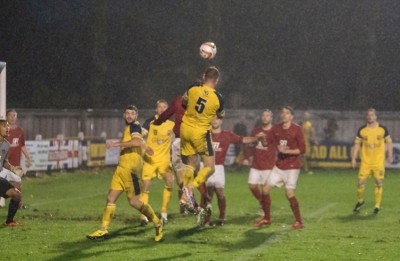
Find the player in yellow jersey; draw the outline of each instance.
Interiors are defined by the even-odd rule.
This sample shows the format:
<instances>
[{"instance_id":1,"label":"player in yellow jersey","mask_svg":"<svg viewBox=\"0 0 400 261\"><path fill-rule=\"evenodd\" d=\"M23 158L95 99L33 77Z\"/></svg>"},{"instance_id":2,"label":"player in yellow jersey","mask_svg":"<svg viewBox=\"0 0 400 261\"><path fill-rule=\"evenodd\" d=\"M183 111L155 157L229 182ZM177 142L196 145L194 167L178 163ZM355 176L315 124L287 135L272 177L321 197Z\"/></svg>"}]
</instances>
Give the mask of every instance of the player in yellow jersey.
<instances>
[{"instance_id":1,"label":"player in yellow jersey","mask_svg":"<svg viewBox=\"0 0 400 261\"><path fill-rule=\"evenodd\" d=\"M130 105L125 108L123 116L126 125L124 131L121 141L117 142L111 142L107 143L107 147L121 147L119 162L112 178L111 185L107 197L107 203L103 213L102 223L100 229L95 231L86 237L92 239L104 238L108 236L108 228L111 220L116 210L116 202L121 193L125 190L129 204L134 208L138 210L150 220L154 223L156 232L155 241L160 241L163 236L163 222L155 214L151 206L142 202L139 198L140 193L140 189L138 177L142 169L143 162L142 155L146 152L152 154L151 150L147 148L142 136L141 126L137 120L138 116L138 110L134 105Z\"/></svg>"},{"instance_id":2,"label":"player in yellow jersey","mask_svg":"<svg viewBox=\"0 0 400 261\"><path fill-rule=\"evenodd\" d=\"M306 111L305 113L304 111L304 122L303 120L302 127L303 131L306 150L305 154L302 157L302 166L305 172L309 174L313 174L313 173L310 168L309 161L311 157L312 149L312 144L316 143L316 137L315 130L310 119L311 117L310 113Z\"/></svg>"},{"instance_id":3,"label":"player in yellow jersey","mask_svg":"<svg viewBox=\"0 0 400 261\"><path fill-rule=\"evenodd\" d=\"M374 213L378 215L380 208L383 190L382 186L385 170L385 166L386 148L387 150L387 161L391 164L393 160L392 153L392 141L390 136L388 130L377 122L377 117L376 110L372 108L367 110L367 123L359 129L355 139L351 162L352 167L356 168L356 160L361 148L361 163L358 176L357 199L358 201L353 211L358 213L364 202L364 195L366 179L373 173L375 181L375 204Z\"/></svg>"},{"instance_id":4,"label":"player in yellow jersey","mask_svg":"<svg viewBox=\"0 0 400 261\"><path fill-rule=\"evenodd\" d=\"M161 211L161 218L163 219L163 223L166 224L167 220L167 210L168 204L171 198L171 193L173 188L174 178L171 163L171 155L170 150L173 137L173 129L175 124L173 121L167 120L160 125L154 125L153 122L155 120L168 108L168 104L166 100L161 99L156 102L156 115L146 121L143 127L147 133L147 146L153 151L153 155L146 154L144 157L144 162L142 174L142 189L140 197L144 203L148 203L151 182L153 178L157 177L164 180L165 184L163 192L163 197ZM141 217L142 224L147 224L148 220L143 214Z\"/></svg>"},{"instance_id":5,"label":"player in yellow jersey","mask_svg":"<svg viewBox=\"0 0 400 261\"><path fill-rule=\"evenodd\" d=\"M220 75L217 67L209 67L205 72L203 76L203 84L189 87L185 93L182 100L183 104L187 109L183 117L180 131L181 143L181 149L182 159L185 165L182 176L184 184L183 190L184 194L181 199L181 203L188 208L189 211L193 210L194 204L192 188L198 188L203 197L207 196L206 188L203 184L214 171L215 165L215 160L211 137L211 122L215 117L224 118L224 103L221 95L216 90ZM204 165L198 172L194 179L194 173L198 159L198 155L200 156Z\"/></svg>"}]
</instances>

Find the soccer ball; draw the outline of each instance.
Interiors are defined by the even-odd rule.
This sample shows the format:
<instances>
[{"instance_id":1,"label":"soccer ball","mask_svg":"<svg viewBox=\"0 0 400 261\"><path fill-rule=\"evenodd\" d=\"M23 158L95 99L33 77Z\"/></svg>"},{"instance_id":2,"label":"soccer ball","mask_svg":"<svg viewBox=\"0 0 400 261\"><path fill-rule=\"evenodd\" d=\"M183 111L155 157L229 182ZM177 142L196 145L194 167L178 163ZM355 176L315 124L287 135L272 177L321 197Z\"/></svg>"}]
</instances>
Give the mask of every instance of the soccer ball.
<instances>
[{"instance_id":1,"label":"soccer ball","mask_svg":"<svg viewBox=\"0 0 400 261\"><path fill-rule=\"evenodd\" d=\"M200 56L205 59L210 59L214 58L217 52L217 50L216 45L212 42L205 42L203 43L202 43L199 49Z\"/></svg>"}]
</instances>

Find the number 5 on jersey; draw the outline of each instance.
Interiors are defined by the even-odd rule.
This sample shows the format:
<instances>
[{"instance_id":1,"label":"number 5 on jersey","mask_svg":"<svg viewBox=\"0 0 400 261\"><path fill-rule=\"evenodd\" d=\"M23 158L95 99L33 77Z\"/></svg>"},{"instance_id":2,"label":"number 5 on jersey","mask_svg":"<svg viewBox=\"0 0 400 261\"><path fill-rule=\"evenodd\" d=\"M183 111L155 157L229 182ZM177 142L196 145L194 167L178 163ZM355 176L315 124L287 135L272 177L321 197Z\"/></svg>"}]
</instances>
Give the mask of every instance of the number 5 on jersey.
<instances>
[{"instance_id":1,"label":"number 5 on jersey","mask_svg":"<svg viewBox=\"0 0 400 261\"><path fill-rule=\"evenodd\" d=\"M195 110L199 113L202 113L203 112L205 108L205 103L208 101L202 98L200 96L197 101L195 106Z\"/></svg>"}]
</instances>

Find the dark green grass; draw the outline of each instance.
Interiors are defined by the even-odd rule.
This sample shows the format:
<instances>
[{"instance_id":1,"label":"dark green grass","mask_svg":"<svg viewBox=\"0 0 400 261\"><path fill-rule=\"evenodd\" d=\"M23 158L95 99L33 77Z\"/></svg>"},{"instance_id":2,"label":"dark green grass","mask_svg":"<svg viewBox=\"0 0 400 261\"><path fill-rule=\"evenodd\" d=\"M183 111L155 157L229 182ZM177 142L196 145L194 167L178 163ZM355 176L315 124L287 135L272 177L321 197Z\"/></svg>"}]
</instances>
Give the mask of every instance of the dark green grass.
<instances>
[{"instance_id":1,"label":"dark green grass","mask_svg":"<svg viewBox=\"0 0 400 261\"><path fill-rule=\"evenodd\" d=\"M107 192L113 170L109 168L103 170L79 171L68 173L59 173L39 178L25 179L23 184L24 192L24 202L30 207L17 213L17 218L24 226L16 228L0 227L1 260L201 260L378 260L400 260L398 246L400 240L399 227L400 213L399 206L400 192L399 188L400 174L388 169L384 185L384 195L381 213L377 215L371 214L374 206L373 183L370 179L367 184L366 203L358 215L351 213L355 203L356 172L352 170L316 170L314 175L300 175L297 194L306 227L302 230L294 231L290 229L293 219L291 211L282 189L275 189L272 193L272 226L258 229L250 226L257 218L258 205L247 188L247 170L239 171L227 170L227 222L225 226L205 229L197 227L195 215L183 216L178 213L178 202L175 190L171 201L169 222L166 226L164 240L158 243L154 242L154 227L150 224L146 227L139 227L138 212L128 206L124 194L118 201L117 214L110 227L110 239L93 241L85 239L85 235L95 230L99 226ZM149 200L157 213L160 208L162 184L159 180L154 180ZM5 220L7 209L0 209L0 219ZM214 201L214 215L217 216L218 209Z\"/></svg>"}]
</instances>

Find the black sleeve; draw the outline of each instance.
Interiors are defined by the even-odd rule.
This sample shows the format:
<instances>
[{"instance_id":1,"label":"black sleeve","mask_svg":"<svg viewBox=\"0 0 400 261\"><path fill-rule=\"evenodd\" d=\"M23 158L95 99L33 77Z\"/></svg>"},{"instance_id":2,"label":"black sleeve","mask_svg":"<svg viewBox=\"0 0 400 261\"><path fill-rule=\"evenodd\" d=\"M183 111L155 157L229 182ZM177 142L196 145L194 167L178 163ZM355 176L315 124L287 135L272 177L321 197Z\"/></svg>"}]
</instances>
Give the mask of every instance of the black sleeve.
<instances>
[{"instance_id":1,"label":"black sleeve","mask_svg":"<svg viewBox=\"0 0 400 261\"><path fill-rule=\"evenodd\" d=\"M142 127L144 129L148 131L149 131L151 121L155 120L155 119L154 115L153 117L147 119L144 123Z\"/></svg>"},{"instance_id":2,"label":"black sleeve","mask_svg":"<svg viewBox=\"0 0 400 261\"><path fill-rule=\"evenodd\" d=\"M215 91L217 92L215 92L218 98L220 105L219 109L217 111L217 117L222 118L225 116L224 104L224 100L222 96L219 92Z\"/></svg>"},{"instance_id":3,"label":"black sleeve","mask_svg":"<svg viewBox=\"0 0 400 261\"><path fill-rule=\"evenodd\" d=\"M136 121L130 124L130 135L134 134L135 133L142 134L142 129L139 123L139 122Z\"/></svg>"}]
</instances>

